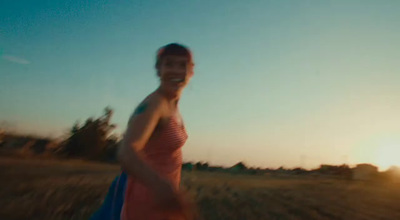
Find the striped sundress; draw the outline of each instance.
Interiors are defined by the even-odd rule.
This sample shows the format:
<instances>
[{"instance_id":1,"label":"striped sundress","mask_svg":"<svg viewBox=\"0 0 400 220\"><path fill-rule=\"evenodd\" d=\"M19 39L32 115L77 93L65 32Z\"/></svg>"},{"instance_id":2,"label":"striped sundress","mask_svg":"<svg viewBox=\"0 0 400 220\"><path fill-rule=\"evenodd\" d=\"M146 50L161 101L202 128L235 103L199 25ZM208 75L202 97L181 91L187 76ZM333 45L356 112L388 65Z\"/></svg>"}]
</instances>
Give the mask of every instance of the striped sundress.
<instances>
[{"instance_id":1,"label":"striped sundress","mask_svg":"<svg viewBox=\"0 0 400 220\"><path fill-rule=\"evenodd\" d=\"M167 123L151 136L148 142L140 153L143 155L145 162L149 164L160 176L171 182L176 189L179 189L181 175L182 157L182 153L181 149L188 137L184 125L180 121L178 116L175 114L168 119ZM128 178L125 191L124 202L121 213L121 220L166 220L179 219L179 218L166 214L156 208L151 190L133 177L128 176Z\"/></svg>"}]
</instances>

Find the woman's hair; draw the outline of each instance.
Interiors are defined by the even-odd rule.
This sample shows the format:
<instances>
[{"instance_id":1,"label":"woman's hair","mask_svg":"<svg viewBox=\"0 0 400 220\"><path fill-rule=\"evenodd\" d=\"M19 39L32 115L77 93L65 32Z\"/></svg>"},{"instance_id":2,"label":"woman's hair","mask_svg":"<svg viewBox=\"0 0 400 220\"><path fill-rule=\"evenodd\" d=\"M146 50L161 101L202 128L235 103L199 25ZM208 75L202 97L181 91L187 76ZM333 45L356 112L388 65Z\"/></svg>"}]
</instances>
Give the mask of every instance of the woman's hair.
<instances>
[{"instance_id":1,"label":"woman's hair","mask_svg":"<svg viewBox=\"0 0 400 220\"><path fill-rule=\"evenodd\" d=\"M172 44L168 44L160 48L157 53L155 69L156 68L158 73L159 69L159 68L164 57L169 55L182 56L187 57L189 61L189 63L193 64L193 59L192 54L189 48L187 48L187 47L177 43L170 43Z\"/></svg>"}]
</instances>

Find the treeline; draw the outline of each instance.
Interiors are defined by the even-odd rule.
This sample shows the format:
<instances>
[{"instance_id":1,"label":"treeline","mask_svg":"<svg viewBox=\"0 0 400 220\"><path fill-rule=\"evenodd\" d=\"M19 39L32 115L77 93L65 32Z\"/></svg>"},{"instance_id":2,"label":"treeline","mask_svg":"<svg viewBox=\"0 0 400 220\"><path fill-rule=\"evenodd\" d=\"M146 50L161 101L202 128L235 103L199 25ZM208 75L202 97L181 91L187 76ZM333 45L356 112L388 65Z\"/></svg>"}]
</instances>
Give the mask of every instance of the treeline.
<instances>
[{"instance_id":1,"label":"treeline","mask_svg":"<svg viewBox=\"0 0 400 220\"><path fill-rule=\"evenodd\" d=\"M230 167L214 166L210 166L208 163L200 162L195 163L189 162L182 164L182 170L193 171L195 170L200 171L223 172L246 174L282 174L299 175L316 174L336 176L340 176L344 178L350 178L352 175L352 168L345 164L336 166L337 165L322 165L318 168L310 170L308 170L299 167L291 169L280 167L276 169L266 168L261 168L249 167L242 162L240 162Z\"/></svg>"},{"instance_id":2,"label":"treeline","mask_svg":"<svg viewBox=\"0 0 400 220\"><path fill-rule=\"evenodd\" d=\"M4 129L0 129L0 146L1 154L10 153L10 150L14 150L14 155L22 156L37 155L43 155L67 158L77 158L100 161L111 162L116 162L116 153L121 138L113 132L117 126L111 122L113 114L113 110L107 106L99 118L89 117L83 124L75 123L65 136L64 138L58 140L30 135L22 135L13 133L9 133Z\"/></svg>"},{"instance_id":3,"label":"treeline","mask_svg":"<svg viewBox=\"0 0 400 220\"><path fill-rule=\"evenodd\" d=\"M231 167L211 166L207 163L201 162L194 163L189 162L182 164L182 170L189 171L225 172L232 174L267 175L274 175L283 177L286 176L303 176L316 177L320 176L325 177L329 176L330 177L346 180L363 180L386 181L391 181L400 182L400 167L393 166L384 172L378 172L378 168L371 164L357 164L356 166L352 167L346 164L338 165L327 165L325 164L321 165L317 168L308 170L300 167L290 169L282 167L276 169L266 168L260 168L248 167L242 162L240 162Z\"/></svg>"}]
</instances>

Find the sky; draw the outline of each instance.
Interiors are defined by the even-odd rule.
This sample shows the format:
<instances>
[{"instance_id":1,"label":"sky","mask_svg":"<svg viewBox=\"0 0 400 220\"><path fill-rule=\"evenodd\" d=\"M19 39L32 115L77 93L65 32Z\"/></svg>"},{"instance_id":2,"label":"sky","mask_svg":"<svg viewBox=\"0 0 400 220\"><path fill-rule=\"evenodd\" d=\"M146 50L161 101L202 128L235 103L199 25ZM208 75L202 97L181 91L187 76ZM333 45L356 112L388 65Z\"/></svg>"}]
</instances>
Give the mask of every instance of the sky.
<instances>
[{"instance_id":1,"label":"sky","mask_svg":"<svg viewBox=\"0 0 400 220\"><path fill-rule=\"evenodd\" d=\"M138 103L159 85L154 69L155 55L158 48L172 42L183 43L192 49L195 61L195 75L182 97L180 108L190 137L183 150L185 161L206 161L213 165L229 166L243 160L248 166L276 168L281 166L313 168L323 164L342 164L373 163L384 169L400 163L400 130L400 1L339 0L335 1L255 1L229 0L114 1L47 1L4 0L0 4L0 121L5 128L52 137L64 136L76 121L84 122L88 117L100 116L107 105L116 110L112 121L117 124L119 133L124 131L128 118Z\"/></svg>"}]
</instances>

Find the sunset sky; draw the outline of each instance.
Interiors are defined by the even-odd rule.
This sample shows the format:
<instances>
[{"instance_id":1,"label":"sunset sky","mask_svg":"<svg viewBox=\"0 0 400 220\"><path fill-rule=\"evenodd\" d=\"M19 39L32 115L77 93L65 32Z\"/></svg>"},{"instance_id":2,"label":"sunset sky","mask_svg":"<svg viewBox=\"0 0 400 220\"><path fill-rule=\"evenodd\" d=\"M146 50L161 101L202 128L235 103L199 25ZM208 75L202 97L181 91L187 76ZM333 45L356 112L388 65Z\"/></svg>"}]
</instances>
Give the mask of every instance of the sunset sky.
<instances>
[{"instance_id":1,"label":"sunset sky","mask_svg":"<svg viewBox=\"0 0 400 220\"><path fill-rule=\"evenodd\" d=\"M151 1L42 1L4 0L0 4L0 121L15 130L43 135L59 136L66 133L76 120L83 122L90 116L99 116L108 104L115 110L114 122L119 126L117 132L123 132L129 116L137 104L148 94L157 88L158 82L154 68L156 50L161 46L173 42L183 43L193 50L195 61L195 76L183 95L180 107L189 133L189 139L184 148L184 160L189 161L206 161L216 165L230 165L243 160L247 165L274 168L281 166L313 168L321 164L339 164L374 163L385 169L392 165L400 165L400 1L353 0L331 1L244 1L240 0L212 1Z\"/></svg>"}]
</instances>

